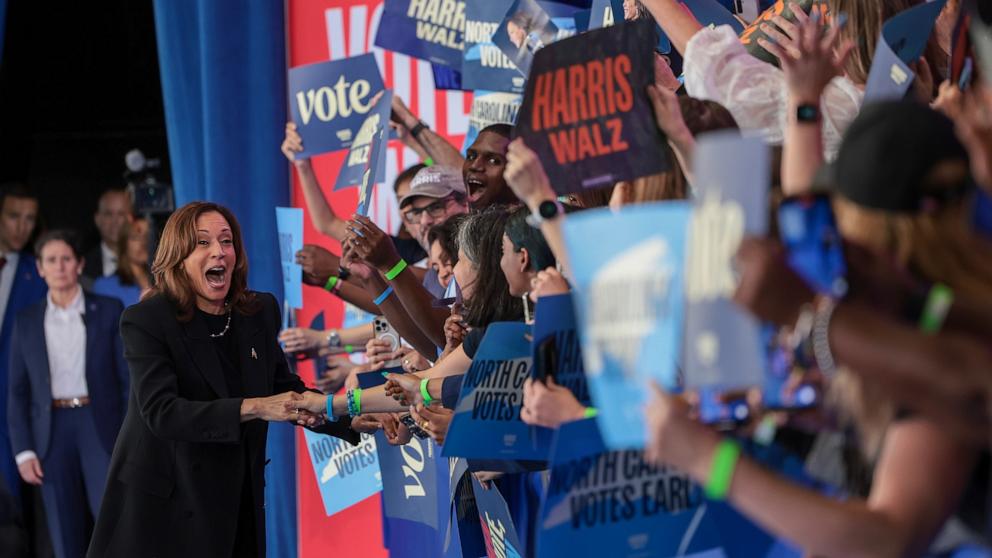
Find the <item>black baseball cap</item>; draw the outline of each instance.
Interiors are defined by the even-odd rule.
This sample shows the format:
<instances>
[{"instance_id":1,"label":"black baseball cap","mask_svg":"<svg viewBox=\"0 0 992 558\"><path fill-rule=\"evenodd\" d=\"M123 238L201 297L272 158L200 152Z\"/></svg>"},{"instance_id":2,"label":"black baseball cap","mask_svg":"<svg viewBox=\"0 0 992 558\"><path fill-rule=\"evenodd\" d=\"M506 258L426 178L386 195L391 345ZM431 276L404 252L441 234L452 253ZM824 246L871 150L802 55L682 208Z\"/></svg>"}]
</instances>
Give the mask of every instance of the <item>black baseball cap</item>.
<instances>
[{"instance_id":1,"label":"black baseball cap","mask_svg":"<svg viewBox=\"0 0 992 558\"><path fill-rule=\"evenodd\" d=\"M955 134L954 125L948 118L924 105L909 100L867 104L847 130L835 161L817 175L815 183L829 183L832 189L859 205L879 210L914 213L961 197L973 189L974 185L966 169L960 179L940 182L931 178L932 171L941 163L959 161L968 170L968 153Z\"/></svg>"}]
</instances>

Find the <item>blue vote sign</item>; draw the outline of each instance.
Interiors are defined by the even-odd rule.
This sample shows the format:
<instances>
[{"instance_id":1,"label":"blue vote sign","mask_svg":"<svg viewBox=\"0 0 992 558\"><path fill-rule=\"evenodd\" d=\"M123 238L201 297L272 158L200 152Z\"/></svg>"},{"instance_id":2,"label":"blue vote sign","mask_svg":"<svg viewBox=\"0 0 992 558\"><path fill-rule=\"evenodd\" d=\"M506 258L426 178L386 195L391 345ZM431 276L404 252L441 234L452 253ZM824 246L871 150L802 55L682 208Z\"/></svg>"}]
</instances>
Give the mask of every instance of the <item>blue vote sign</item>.
<instances>
[{"instance_id":1,"label":"blue vote sign","mask_svg":"<svg viewBox=\"0 0 992 558\"><path fill-rule=\"evenodd\" d=\"M358 130L372 106L372 98L385 87L374 54L365 54L359 56L291 68L288 73L289 101L292 118L303 141L303 152L297 156L306 157L347 148L352 144Z\"/></svg>"},{"instance_id":2,"label":"blue vote sign","mask_svg":"<svg viewBox=\"0 0 992 558\"><path fill-rule=\"evenodd\" d=\"M376 46L439 64L457 68L461 67L466 4L465 0L384 0L383 11L375 41Z\"/></svg>"},{"instance_id":3,"label":"blue vote sign","mask_svg":"<svg viewBox=\"0 0 992 558\"><path fill-rule=\"evenodd\" d=\"M530 329L525 323L492 323L488 328L463 382L462 391L444 443L442 454L447 457L487 460L543 460L547 458L551 434L550 430L525 424L520 417L523 395L523 384L531 373L531 345L528 336Z\"/></svg>"}]
</instances>

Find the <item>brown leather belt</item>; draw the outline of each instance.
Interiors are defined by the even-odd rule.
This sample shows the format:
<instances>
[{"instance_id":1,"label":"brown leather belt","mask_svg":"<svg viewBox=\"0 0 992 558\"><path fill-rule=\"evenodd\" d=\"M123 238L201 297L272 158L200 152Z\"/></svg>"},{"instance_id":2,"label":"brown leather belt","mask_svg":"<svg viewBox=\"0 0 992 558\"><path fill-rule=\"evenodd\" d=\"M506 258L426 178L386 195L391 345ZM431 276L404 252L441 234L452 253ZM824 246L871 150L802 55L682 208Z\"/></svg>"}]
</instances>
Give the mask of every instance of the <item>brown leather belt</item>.
<instances>
[{"instance_id":1,"label":"brown leather belt","mask_svg":"<svg viewBox=\"0 0 992 558\"><path fill-rule=\"evenodd\" d=\"M90 398L86 396L83 397L67 399L53 399L52 404L54 408L64 409L79 408L88 405L90 402Z\"/></svg>"}]
</instances>

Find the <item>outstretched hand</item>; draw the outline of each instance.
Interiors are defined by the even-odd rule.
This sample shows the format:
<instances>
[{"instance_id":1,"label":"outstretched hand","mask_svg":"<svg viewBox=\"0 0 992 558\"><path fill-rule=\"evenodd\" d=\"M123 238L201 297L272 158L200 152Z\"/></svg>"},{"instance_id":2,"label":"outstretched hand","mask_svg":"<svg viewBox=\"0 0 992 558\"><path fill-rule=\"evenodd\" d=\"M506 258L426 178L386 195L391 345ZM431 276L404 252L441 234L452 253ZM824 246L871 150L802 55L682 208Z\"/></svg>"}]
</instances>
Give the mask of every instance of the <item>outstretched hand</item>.
<instances>
[{"instance_id":1,"label":"outstretched hand","mask_svg":"<svg viewBox=\"0 0 992 558\"><path fill-rule=\"evenodd\" d=\"M295 254L295 259L297 264L301 265L303 272L303 283L312 286L324 287L330 277L337 274L340 264L340 258L322 247L308 244Z\"/></svg>"},{"instance_id":2,"label":"outstretched hand","mask_svg":"<svg viewBox=\"0 0 992 558\"><path fill-rule=\"evenodd\" d=\"M758 44L771 54L778 58L786 79L786 83L793 98L801 102L816 103L831 80L844 74L844 68L855 46L851 40L840 40L840 33L844 24L843 20L828 28L821 17L810 17L800 10L795 9L796 23L790 22L780 15L771 20L780 28L781 32L768 22L760 27L769 38L758 38Z\"/></svg>"}]
</instances>

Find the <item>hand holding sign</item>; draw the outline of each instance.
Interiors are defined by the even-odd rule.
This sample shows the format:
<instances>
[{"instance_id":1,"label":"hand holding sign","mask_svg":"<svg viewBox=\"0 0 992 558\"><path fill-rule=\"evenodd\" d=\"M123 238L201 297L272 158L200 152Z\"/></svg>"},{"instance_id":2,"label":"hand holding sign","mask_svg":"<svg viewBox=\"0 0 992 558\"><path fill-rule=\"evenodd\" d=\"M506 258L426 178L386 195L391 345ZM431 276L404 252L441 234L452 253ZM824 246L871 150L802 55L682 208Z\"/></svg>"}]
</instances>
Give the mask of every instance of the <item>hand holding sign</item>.
<instances>
[{"instance_id":1,"label":"hand holding sign","mask_svg":"<svg viewBox=\"0 0 992 558\"><path fill-rule=\"evenodd\" d=\"M303 150L302 139L297 130L297 125L293 122L286 123L286 133L285 138L281 146L281 150L288 160L298 167L309 164L309 157L302 155Z\"/></svg>"},{"instance_id":2,"label":"hand holding sign","mask_svg":"<svg viewBox=\"0 0 992 558\"><path fill-rule=\"evenodd\" d=\"M689 404L680 396L665 393L656 383L651 383L652 395L646 410L647 445L645 451L645 457L648 461L658 465L667 464L687 472L696 479L706 479L709 474L711 456L720 439L716 432L689 417Z\"/></svg>"},{"instance_id":3,"label":"hand holding sign","mask_svg":"<svg viewBox=\"0 0 992 558\"><path fill-rule=\"evenodd\" d=\"M400 258L390 237L386 234L367 217L362 215L356 215L353 220L348 223L347 227L349 231L348 240L353 247L353 254L381 271L386 273L399 262Z\"/></svg>"},{"instance_id":4,"label":"hand holding sign","mask_svg":"<svg viewBox=\"0 0 992 558\"><path fill-rule=\"evenodd\" d=\"M586 407L579 402L570 390L557 384L553 377L548 377L546 382L542 382L529 378L524 382L523 401L521 419L527 424L555 429L563 423L585 418Z\"/></svg>"},{"instance_id":5,"label":"hand holding sign","mask_svg":"<svg viewBox=\"0 0 992 558\"><path fill-rule=\"evenodd\" d=\"M295 261L302 267L303 275L303 283L313 286L324 287L330 277L337 274L340 264L339 258L324 248L316 245L305 245L295 255Z\"/></svg>"}]
</instances>

